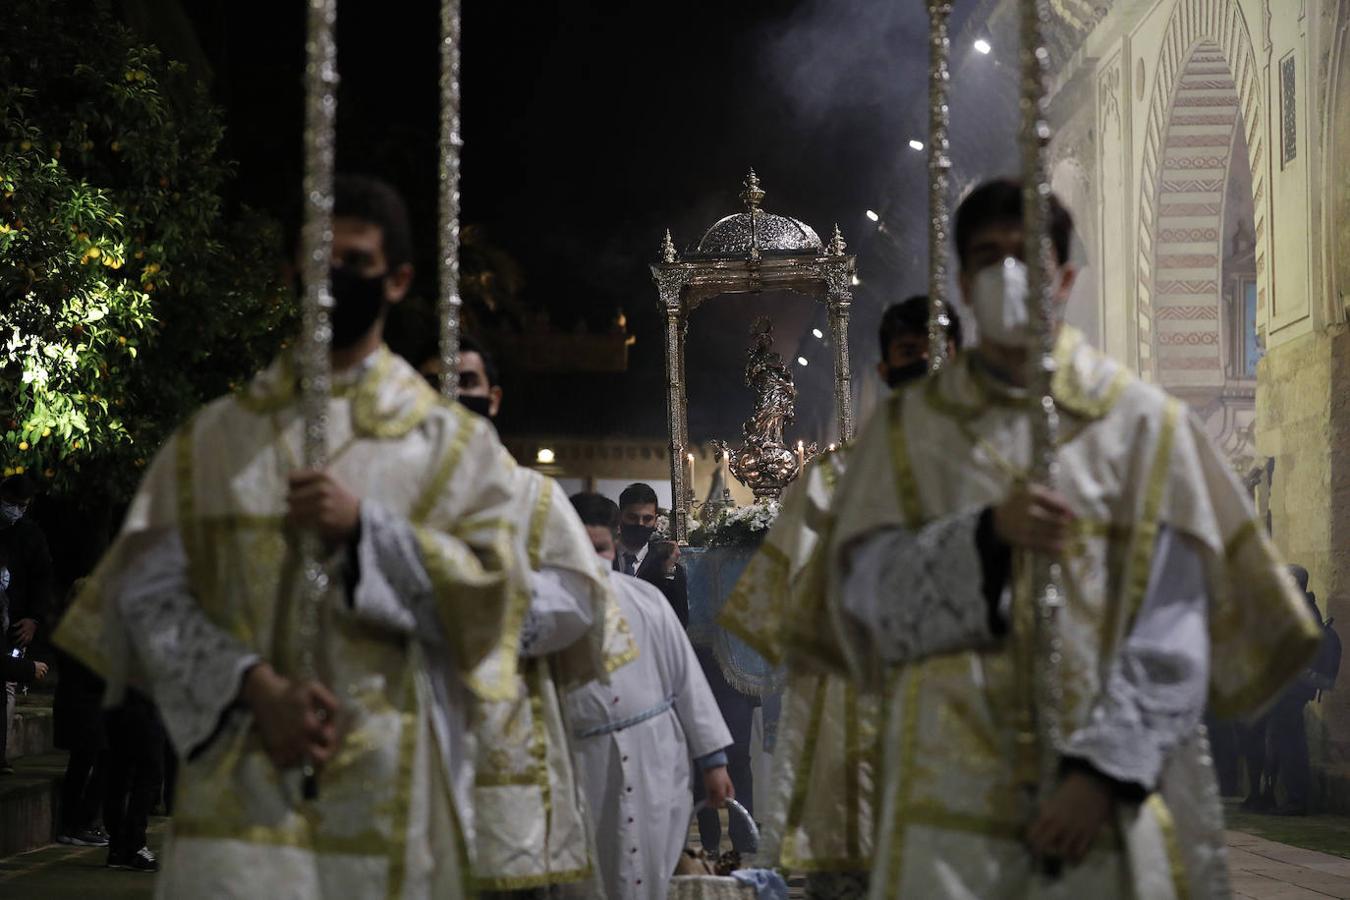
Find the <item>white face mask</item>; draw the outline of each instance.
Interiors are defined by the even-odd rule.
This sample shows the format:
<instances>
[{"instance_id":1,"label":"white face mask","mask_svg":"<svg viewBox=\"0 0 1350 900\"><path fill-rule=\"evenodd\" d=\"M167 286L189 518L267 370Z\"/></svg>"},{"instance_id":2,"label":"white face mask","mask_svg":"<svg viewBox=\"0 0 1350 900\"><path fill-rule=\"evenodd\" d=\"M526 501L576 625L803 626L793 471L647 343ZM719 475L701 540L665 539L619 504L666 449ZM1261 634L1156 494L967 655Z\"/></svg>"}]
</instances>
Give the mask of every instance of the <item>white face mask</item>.
<instances>
[{"instance_id":1,"label":"white face mask","mask_svg":"<svg viewBox=\"0 0 1350 900\"><path fill-rule=\"evenodd\" d=\"M1028 273L1024 263L1012 257L1007 257L1000 263L994 263L980 270L973 278L970 301L981 340L1009 348L1031 347L1035 339L1032 333L1028 303Z\"/></svg>"}]
</instances>

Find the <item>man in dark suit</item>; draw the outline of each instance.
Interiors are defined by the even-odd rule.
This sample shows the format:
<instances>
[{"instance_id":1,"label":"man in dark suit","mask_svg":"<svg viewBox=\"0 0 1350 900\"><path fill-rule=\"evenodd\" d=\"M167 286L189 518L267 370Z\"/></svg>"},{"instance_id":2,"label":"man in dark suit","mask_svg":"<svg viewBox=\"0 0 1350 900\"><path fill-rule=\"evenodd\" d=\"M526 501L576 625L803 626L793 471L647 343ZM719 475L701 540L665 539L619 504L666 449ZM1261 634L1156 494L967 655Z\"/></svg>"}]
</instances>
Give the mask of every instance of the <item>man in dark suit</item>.
<instances>
[{"instance_id":1,"label":"man in dark suit","mask_svg":"<svg viewBox=\"0 0 1350 900\"><path fill-rule=\"evenodd\" d=\"M658 515L658 498L653 488L643 483L633 483L620 494L620 533L614 569L643 579L657 587L673 608L682 626L688 627L688 594L686 573L679 563L679 548L674 542L664 541L652 542Z\"/></svg>"}]
</instances>

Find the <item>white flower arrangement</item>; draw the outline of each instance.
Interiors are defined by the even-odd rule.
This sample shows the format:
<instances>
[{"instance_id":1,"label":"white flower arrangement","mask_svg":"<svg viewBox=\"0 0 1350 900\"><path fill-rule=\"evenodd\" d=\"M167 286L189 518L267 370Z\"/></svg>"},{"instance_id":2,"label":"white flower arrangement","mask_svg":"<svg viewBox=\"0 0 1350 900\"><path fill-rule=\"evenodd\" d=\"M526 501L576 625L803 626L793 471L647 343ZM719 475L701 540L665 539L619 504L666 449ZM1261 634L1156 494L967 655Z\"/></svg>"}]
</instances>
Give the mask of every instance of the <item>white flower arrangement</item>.
<instances>
[{"instance_id":1,"label":"white flower arrangement","mask_svg":"<svg viewBox=\"0 0 1350 900\"><path fill-rule=\"evenodd\" d=\"M691 544L712 547L744 546L758 544L772 526L780 511L780 503L775 500L763 500L747 506L731 507L719 511L714 519L705 526L694 528L691 533Z\"/></svg>"}]
</instances>

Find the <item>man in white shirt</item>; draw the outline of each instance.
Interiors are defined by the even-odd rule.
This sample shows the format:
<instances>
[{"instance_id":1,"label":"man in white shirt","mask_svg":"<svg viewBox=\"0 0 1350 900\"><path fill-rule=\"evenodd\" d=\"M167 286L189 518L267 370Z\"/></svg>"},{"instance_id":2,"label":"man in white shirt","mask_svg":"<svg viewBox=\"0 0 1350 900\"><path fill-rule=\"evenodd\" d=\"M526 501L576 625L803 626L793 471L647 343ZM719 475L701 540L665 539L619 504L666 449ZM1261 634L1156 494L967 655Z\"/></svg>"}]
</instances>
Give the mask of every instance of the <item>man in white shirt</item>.
<instances>
[{"instance_id":1,"label":"man in white shirt","mask_svg":"<svg viewBox=\"0 0 1350 900\"><path fill-rule=\"evenodd\" d=\"M623 614L639 650L636 660L613 671L609 685L592 682L569 693L564 700L578 778L590 806L589 820L599 868L591 896L607 896L612 900L662 900L685 842L692 810L689 763L692 758L710 805L719 807L736 794L727 772L726 748L732 740L690 643L665 600L647 582L614 571L610 575ZM598 494L577 494L571 498L599 556L608 562L614 559L617 511L613 502Z\"/></svg>"}]
</instances>

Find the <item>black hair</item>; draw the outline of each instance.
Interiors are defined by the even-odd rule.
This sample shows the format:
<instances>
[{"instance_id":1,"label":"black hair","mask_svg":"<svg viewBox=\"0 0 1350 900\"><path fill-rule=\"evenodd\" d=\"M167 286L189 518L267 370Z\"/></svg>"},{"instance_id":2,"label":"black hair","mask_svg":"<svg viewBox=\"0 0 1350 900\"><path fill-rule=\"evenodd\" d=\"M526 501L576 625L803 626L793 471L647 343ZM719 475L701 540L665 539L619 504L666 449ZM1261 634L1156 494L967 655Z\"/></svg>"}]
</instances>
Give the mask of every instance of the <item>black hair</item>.
<instances>
[{"instance_id":1,"label":"black hair","mask_svg":"<svg viewBox=\"0 0 1350 900\"><path fill-rule=\"evenodd\" d=\"M883 314L879 330L881 357L885 361L891 343L900 336L908 334L927 335L929 317L931 309L927 295L916 295L888 306ZM963 334L960 319L955 310L948 303L944 312L947 319L947 336L959 351L963 345Z\"/></svg>"},{"instance_id":2,"label":"black hair","mask_svg":"<svg viewBox=\"0 0 1350 900\"><path fill-rule=\"evenodd\" d=\"M956 212L955 239L957 253L962 269L966 267L970 243L979 229L990 225L1008 223L1021 223L1023 219L1022 184L1020 180L1009 178L998 178L980 184L961 202ZM1052 192L1049 198L1049 229L1057 263L1062 266L1068 261L1073 224L1071 215Z\"/></svg>"},{"instance_id":3,"label":"black hair","mask_svg":"<svg viewBox=\"0 0 1350 900\"><path fill-rule=\"evenodd\" d=\"M1310 579L1308 571L1305 567L1295 564L1291 564L1286 567L1300 589L1304 594L1308 593L1308 587Z\"/></svg>"},{"instance_id":4,"label":"black hair","mask_svg":"<svg viewBox=\"0 0 1350 900\"><path fill-rule=\"evenodd\" d=\"M623 490L619 499L619 510L635 505L658 504L658 498L656 492L650 485L643 483L633 483Z\"/></svg>"},{"instance_id":5,"label":"black hair","mask_svg":"<svg viewBox=\"0 0 1350 900\"><path fill-rule=\"evenodd\" d=\"M489 388L500 385L498 368L494 357L484 347L472 338L467 336L461 336L459 347L460 356L467 353L475 353L481 358Z\"/></svg>"},{"instance_id":6,"label":"black hair","mask_svg":"<svg viewBox=\"0 0 1350 900\"><path fill-rule=\"evenodd\" d=\"M382 246L388 266L391 271L411 262L413 253L410 219L405 202L393 187L380 179L363 175L343 174L335 177L333 216L354 218L380 227L382 234Z\"/></svg>"},{"instance_id":7,"label":"black hair","mask_svg":"<svg viewBox=\"0 0 1350 900\"><path fill-rule=\"evenodd\" d=\"M584 525L590 527L604 527L612 531L617 528L619 519L619 508L612 500L600 494L591 492L579 492L569 498Z\"/></svg>"},{"instance_id":8,"label":"black hair","mask_svg":"<svg viewBox=\"0 0 1350 900\"><path fill-rule=\"evenodd\" d=\"M25 474L17 474L5 478L0 484L0 496L22 502L30 501L38 494L38 486L36 481Z\"/></svg>"}]
</instances>

